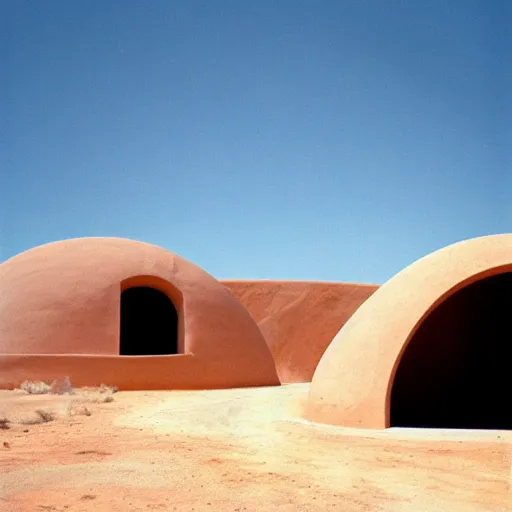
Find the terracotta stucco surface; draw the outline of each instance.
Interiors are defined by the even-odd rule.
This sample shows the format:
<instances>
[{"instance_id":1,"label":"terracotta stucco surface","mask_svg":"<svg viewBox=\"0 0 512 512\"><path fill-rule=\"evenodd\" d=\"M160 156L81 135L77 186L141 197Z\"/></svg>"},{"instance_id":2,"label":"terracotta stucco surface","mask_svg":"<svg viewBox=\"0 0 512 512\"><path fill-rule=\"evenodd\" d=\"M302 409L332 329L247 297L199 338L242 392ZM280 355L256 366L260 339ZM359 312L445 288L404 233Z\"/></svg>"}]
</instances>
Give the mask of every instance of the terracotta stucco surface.
<instances>
[{"instance_id":1,"label":"terracotta stucco surface","mask_svg":"<svg viewBox=\"0 0 512 512\"><path fill-rule=\"evenodd\" d=\"M52 243L32 249L4 262L0 268L0 387L11 387L26 378L46 380L66 375L78 386L109 382L123 389L212 388L280 384L272 356L258 327L244 307L214 278L193 264L166 250L152 245L129 240L112 238L83 238ZM172 299L180 318L179 337L180 355L119 357L120 293L125 287L147 285L161 290Z\"/></svg>"},{"instance_id":2,"label":"terracotta stucco surface","mask_svg":"<svg viewBox=\"0 0 512 512\"><path fill-rule=\"evenodd\" d=\"M298 281L246 281L225 280L221 281L246 308L258 324L272 352L281 381L289 383L300 382L310 382L316 367L325 350L334 336L359 307L378 287L371 285Z\"/></svg>"},{"instance_id":3,"label":"terracotta stucco surface","mask_svg":"<svg viewBox=\"0 0 512 512\"><path fill-rule=\"evenodd\" d=\"M506 234L472 239L455 244L435 252L417 261L399 273L381 287L365 302L336 335L324 354L313 376L306 413L308 419L319 422L352 427L375 428L384 428L390 425L390 398L394 377L403 354L415 333L432 312L449 297L458 291L488 277L512 271L512 235Z\"/></svg>"}]
</instances>

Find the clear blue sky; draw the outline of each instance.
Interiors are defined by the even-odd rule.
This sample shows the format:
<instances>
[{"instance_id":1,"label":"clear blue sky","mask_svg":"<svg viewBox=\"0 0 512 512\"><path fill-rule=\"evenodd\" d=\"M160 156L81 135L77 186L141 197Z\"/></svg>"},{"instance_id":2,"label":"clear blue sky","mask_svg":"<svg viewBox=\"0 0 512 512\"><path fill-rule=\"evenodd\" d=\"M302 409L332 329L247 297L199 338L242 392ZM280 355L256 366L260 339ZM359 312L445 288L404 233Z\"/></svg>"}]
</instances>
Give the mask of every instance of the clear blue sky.
<instances>
[{"instance_id":1,"label":"clear blue sky","mask_svg":"<svg viewBox=\"0 0 512 512\"><path fill-rule=\"evenodd\" d=\"M1 261L37 245L61 239L86 236L126 237L160 245L198 264L218 278L309 279L381 283L412 261L445 245L474 236L511 231L511 110L512 12L507 1L256 0L252 1L4 0L0 2L0 143Z\"/></svg>"}]
</instances>

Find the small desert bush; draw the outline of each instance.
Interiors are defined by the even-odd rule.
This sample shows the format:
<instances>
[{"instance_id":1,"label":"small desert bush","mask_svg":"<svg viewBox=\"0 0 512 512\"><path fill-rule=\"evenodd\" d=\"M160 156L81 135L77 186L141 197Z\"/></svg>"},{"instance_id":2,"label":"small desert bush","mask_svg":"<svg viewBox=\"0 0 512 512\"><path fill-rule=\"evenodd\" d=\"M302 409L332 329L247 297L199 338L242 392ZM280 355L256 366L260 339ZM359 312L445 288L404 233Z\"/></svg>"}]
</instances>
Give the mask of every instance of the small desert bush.
<instances>
[{"instance_id":1,"label":"small desert bush","mask_svg":"<svg viewBox=\"0 0 512 512\"><path fill-rule=\"evenodd\" d=\"M74 394L74 392L69 377L66 377L62 379L56 379L52 382L50 384L42 381L32 381L26 380L20 385L20 389L29 394L56 394L60 395L65 394Z\"/></svg>"},{"instance_id":2,"label":"small desert bush","mask_svg":"<svg viewBox=\"0 0 512 512\"><path fill-rule=\"evenodd\" d=\"M61 379L56 379L52 382L49 393L54 394L62 395L67 394L75 394L69 377L65 377Z\"/></svg>"},{"instance_id":3,"label":"small desert bush","mask_svg":"<svg viewBox=\"0 0 512 512\"><path fill-rule=\"evenodd\" d=\"M50 392L50 385L42 381L31 381L25 380L27 381L22 382L19 388L29 394L46 394Z\"/></svg>"},{"instance_id":4,"label":"small desert bush","mask_svg":"<svg viewBox=\"0 0 512 512\"><path fill-rule=\"evenodd\" d=\"M55 418L55 414L49 411L41 410L43 409L38 409L37 411L36 409L36 414L41 418L42 422L49 422L54 420Z\"/></svg>"},{"instance_id":5,"label":"small desert bush","mask_svg":"<svg viewBox=\"0 0 512 512\"><path fill-rule=\"evenodd\" d=\"M110 393L112 394L117 392L118 390L119 389L115 386L108 386L102 383L100 386L100 393Z\"/></svg>"},{"instance_id":6,"label":"small desert bush","mask_svg":"<svg viewBox=\"0 0 512 512\"><path fill-rule=\"evenodd\" d=\"M37 415L37 418L26 419L20 422L21 424L28 425L32 425L50 422L55 420L55 414L52 412L40 409L35 411Z\"/></svg>"},{"instance_id":7,"label":"small desert bush","mask_svg":"<svg viewBox=\"0 0 512 512\"><path fill-rule=\"evenodd\" d=\"M9 429L10 427L10 421L4 416L0 416L0 429L5 430Z\"/></svg>"},{"instance_id":8,"label":"small desert bush","mask_svg":"<svg viewBox=\"0 0 512 512\"><path fill-rule=\"evenodd\" d=\"M91 416L92 413L91 412L86 406L82 406L74 410L73 414L76 415L80 415Z\"/></svg>"},{"instance_id":9,"label":"small desert bush","mask_svg":"<svg viewBox=\"0 0 512 512\"><path fill-rule=\"evenodd\" d=\"M110 403L114 401L114 398L111 394L94 399L94 402L97 403Z\"/></svg>"}]
</instances>

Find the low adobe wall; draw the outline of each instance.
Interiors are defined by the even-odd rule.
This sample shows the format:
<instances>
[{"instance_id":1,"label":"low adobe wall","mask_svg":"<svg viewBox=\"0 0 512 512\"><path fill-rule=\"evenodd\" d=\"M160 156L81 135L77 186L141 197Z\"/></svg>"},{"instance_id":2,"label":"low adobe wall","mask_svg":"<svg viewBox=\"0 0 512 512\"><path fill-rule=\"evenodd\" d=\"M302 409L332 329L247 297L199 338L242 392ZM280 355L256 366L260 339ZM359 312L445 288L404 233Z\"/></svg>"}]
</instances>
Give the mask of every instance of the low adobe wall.
<instances>
[{"instance_id":1,"label":"low adobe wall","mask_svg":"<svg viewBox=\"0 0 512 512\"><path fill-rule=\"evenodd\" d=\"M245 306L260 328L271 350L281 382L285 383L300 382L310 382L318 363L327 347L335 335L360 306L379 287L374 285L296 281L251 281L223 280L221 281L241 303Z\"/></svg>"}]
</instances>

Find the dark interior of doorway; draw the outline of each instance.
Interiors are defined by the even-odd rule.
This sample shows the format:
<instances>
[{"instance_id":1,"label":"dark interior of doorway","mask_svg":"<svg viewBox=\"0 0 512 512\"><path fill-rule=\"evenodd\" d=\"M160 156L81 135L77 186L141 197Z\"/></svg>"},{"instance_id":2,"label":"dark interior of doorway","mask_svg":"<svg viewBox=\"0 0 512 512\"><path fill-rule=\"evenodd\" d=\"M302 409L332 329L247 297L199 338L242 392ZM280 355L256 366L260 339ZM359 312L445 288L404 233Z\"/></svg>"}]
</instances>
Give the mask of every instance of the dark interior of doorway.
<instances>
[{"instance_id":1,"label":"dark interior of doorway","mask_svg":"<svg viewBox=\"0 0 512 512\"><path fill-rule=\"evenodd\" d=\"M133 287L122 292L121 297L120 355L169 355L178 353L178 314L171 300L163 293L151 287Z\"/></svg>"},{"instance_id":2,"label":"dark interior of doorway","mask_svg":"<svg viewBox=\"0 0 512 512\"><path fill-rule=\"evenodd\" d=\"M392 388L390 418L391 426L471 429L512 429L510 368L512 349L512 273L503 273L476 282L456 292L436 308L425 320L410 341L399 364Z\"/></svg>"}]
</instances>

